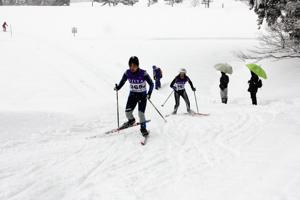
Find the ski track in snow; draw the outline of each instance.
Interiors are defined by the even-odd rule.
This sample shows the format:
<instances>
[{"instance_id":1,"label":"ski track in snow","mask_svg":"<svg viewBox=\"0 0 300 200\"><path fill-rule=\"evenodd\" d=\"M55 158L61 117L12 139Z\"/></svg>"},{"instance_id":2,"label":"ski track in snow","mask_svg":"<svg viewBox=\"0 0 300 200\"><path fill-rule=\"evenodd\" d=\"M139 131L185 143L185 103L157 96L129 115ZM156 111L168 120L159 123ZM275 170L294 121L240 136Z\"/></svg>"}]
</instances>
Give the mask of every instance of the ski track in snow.
<instances>
[{"instance_id":1,"label":"ski track in snow","mask_svg":"<svg viewBox=\"0 0 300 200\"><path fill-rule=\"evenodd\" d=\"M141 148L138 143L139 138L135 130L127 130L122 133L100 138L85 140L86 131L72 135L72 129L62 134L67 134L59 140L53 137L43 143L38 140L32 142L37 144L26 145L22 148L11 152L22 151L27 151L29 158L16 158L22 165L11 162L11 166L1 165L1 182L4 183L8 180L15 185L11 190L1 197L8 199L16 199L20 196L33 196L37 199L49 193L49 199L58 198L63 199L63 197L73 199L83 190L94 190L101 187L97 186L98 180L115 184L118 189L112 191L118 198L118 190L130 192L137 198L141 198L154 192L158 192L162 188L177 184L185 177L189 177L203 172L207 169L228 162L239 154L239 148L255 137L261 131L256 127L261 127L259 117L253 117L250 113L240 114L236 112L230 112L223 116L219 113L213 113L207 117L173 116L168 119L168 123L153 127L149 140L149 144ZM69 188L68 192L54 195L57 188L51 184L51 180L59 180L67 177L62 174L75 167L77 173L72 172L64 184ZM35 147L46 155L53 154L50 159L34 159L35 155L31 155ZM91 133L100 133L104 128L89 128ZM64 148L68 149L60 159L59 155ZM52 152L52 145L57 145L59 149ZM190 124L191 118L200 122ZM230 122L226 119L226 115L231 115ZM23 183L18 184L19 179L23 179ZM217 119L221 124L214 123ZM41 177L36 181L35 176ZM151 149L151 154L146 152ZM51 171L56 173L50 175ZM14 156L9 154L5 156ZM263 113L260 117L264 117Z\"/></svg>"},{"instance_id":2,"label":"ski track in snow","mask_svg":"<svg viewBox=\"0 0 300 200\"><path fill-rule=\"evenodd\" d=\"M0 198L13 200L26 198L35 199L120 199L125 195L131 199L147 199L154 193L160 194L163 188L170 188L176 190L177 185L196 174L200 175L207 170L230 162L240 156L240 149L256 138L262 131L264 125L272 122L273 114L255 108L239 105L235 107L231 106L225 107L221 105L211 105L219 107L221 111L214 109L210 116L193 117L184 115L170 116L167 124L151 122L151 135L148 143L145 147L139 146L139 137L138 128L134 128L110 135L100 135L110 127L115 127L114 123L103 119L107 117L102 115L102 119L82 122L65 129L55 130L40 133L29 140L24 139L21 144L9 147L5 144L1 144L0 160L12 160L8 163L0 163L0 187L1 191ZM95 72L88 67L82 66L92 66L86 61L81 59L76 55L60 50L61 55L60 60L67 55L72 61L68 73L52 64L48 64L72 91L81 98L87 98L99 92L95 83L100 83ZM99 135L98 138L86 140L86 136ZM97 82L89 84L90 77ZM87 76L83 76L81 72L86 72ZM20 156L16 152L24 152ZM111 184L116 186L110 189ZM40 155L48 155L44 157Z\"/></svg>"},{"instance_id":3,"label":"ski track in snow","mask_svg":"<svg viewBox=\"0 0 300 200\"><path fill-rule=\"evenodd\" d=\"M181 115L169 117L166 124L158 123L158 125L152 125L151 135L149 139L149 144L141 148L138 143L140 137L135 128L130 129L117 133L88 140L84 139L89 135L99 135L109 127L114 127L115 125L107 121L104 126L102 119L74 125L68 129L51 132L41 133L42 139L37 136L27 143L8 149L2 146L6 154L0 154L0 161L10 157L15 158L9 163L0 164L0 188L10 188L0 194L1 199L22 199L26 197L33 199L81 199L80 193L85 190L89 195L86 199L93 199L93 196L111 199L115 198L119 199L124 195L137 199L143 199L153 193L159 193L163 188L172 186L175 191L177 185L185 178L198 174L204 173L207 169L212 168L230 161L239 156L241 148L260 134L264 123L272 121L272 113L262 112L250 107L245 108L241 107L227 109L223 107L222 113L216 111L207 116L194 117ZM97 91L96 87L88 84L88 82L78 83L77 80L89 80L76 73L87 69L87 73L93 73L90 69L81 67L88 63L78 58L74 61L75 55L66 53L73 61L78 68L73 68L66 73L57 67L51 66L66 84L79 96L83 98ZM23 152L22 157L14 154L17 152ZM104 185L115 185L115 188L108 188ZM45 159L38 155L48 155ZM9 186L3 184L9 182ZM189 123L192 119L194 123Z\"/></svg>"}]
</instances>

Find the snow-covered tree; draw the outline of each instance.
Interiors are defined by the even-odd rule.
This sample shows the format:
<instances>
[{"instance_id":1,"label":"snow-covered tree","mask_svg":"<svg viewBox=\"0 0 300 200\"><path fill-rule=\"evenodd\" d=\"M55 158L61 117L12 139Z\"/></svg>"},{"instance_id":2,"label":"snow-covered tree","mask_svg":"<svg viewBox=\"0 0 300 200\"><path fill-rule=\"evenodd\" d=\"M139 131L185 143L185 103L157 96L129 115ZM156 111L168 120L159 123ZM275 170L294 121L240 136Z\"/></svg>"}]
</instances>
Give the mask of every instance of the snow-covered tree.
<instances>
[{"instance_id":1,"label":"snow-covered tree","mask_svg":"<svg viewBox=\"0 0 300 200\"><path fill-rule=\"evenodd\" d=\"M104 3L102 5L116 6L121 3L121 4L128 5L132 6L133 5L139 1L137 0L94 0L100 3Z\"/></svg>"},{"instance_id":2,"label":"snow-covered tree","mask_svg":"<svg viewBox=\"0 0 300 200\"><path fill-rule=\"evenodd\" d=\"M183 0L164 0L166 1L168 5L175 6L173 5L177 3L178 4L183 2Z\"/></svg>"},{"instance_id":3,"label":"snow-covered tree","mask_svg":"<svg viewBox=\"0 0 300 200\"><path fill-rule=\"evenodd\" d=\"M252 10L254 8L255 13L258 15L258 23L259 29L265 22L267 25L267 34L261 37L260 40L262 44L262 48L249 51L253 54L238 54L243 58L255 58L261 59L270 57L279 59L282 58L289 58L300 57L300 0L250 0L249 2Z\"/></svg>"},{"instance_id":4,"label":"snow-covered tree","mask_svg":"<svg viewBox=\"0 0 300 200\"><path fill-rule=\"evenodd\" d=\"M148 0L148 7L149 7L154 4L158 2L158 0Z\"/></svg>"},{"instance_id":5,"label":"snow-covered tree","mask_svg":"<svg viewBox=\"0 0 300 200\"><path fill-rule=\"evenodd\" d=\"M206 8L209 8L210 7L210 3L214 1L211 0L202 0L202 4L204 4Z\"/></svg>"}]
</instances>

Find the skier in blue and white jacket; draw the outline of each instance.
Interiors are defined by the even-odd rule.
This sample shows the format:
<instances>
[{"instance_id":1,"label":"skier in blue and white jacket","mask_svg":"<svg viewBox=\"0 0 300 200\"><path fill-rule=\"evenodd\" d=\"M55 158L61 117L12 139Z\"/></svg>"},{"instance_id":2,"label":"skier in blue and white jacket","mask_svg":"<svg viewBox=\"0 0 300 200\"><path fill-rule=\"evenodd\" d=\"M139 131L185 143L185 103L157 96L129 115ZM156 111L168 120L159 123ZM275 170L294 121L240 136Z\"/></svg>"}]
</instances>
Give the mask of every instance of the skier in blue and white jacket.
<instances>
[{"instance_id":1,"label":"skier in blue and white jacket","mask_svg":"<svg viewBox=\"0 0 300 200\"><path fill-rule=\"evenodd\" d=\"M152 80L148 74L145 70L139 68L139 60L136 56L132 56L129 60L129 69L125 71L121 80L114 90L120 90L127 80L129 81L130 85L130 91L127 102L126 107L126 111L125 111L128 121L123 124L123 126L128 127L135 123L135 119L133 115L133 111L138 103L138 113L141 125L140 126L140 130L143 136L147 136L149 134L146 128L146 123L145 112L147 103L147 99L150 99L153 89L154 85ZM149 89L147 93L147 84L148 82Z\"/></svg>"},{"instance_id":2,"label":"skier in blue and white jacket","mask_svg":"<svg viewBox=\"0 0 300 200\"><path fill-rule=\"evenodd\" d=\"M180 69L179 73L174 79L171 83L170 86L174 91L175 103L174 110L172 114L176 114L179 106L180 104L180 96L182 96L186 104L188 114L192 112L190 108L190 102L187 94L185 88L185 84L188 82L190 85L192 90L195 91L196 91L196 89L193 85L192 81L190 79L186 74L187 73L186 69L182 68L183 69Z\"/></svg>"}]
</instances>

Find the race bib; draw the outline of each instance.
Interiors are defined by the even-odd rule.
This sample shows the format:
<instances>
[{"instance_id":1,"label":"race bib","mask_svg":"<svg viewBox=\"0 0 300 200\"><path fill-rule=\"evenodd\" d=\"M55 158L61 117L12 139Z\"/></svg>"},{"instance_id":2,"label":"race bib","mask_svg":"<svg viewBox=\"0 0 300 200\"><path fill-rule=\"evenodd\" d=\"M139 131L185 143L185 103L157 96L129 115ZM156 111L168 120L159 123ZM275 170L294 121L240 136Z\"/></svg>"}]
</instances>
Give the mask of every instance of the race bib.
<instances>
[{"instance_id":1,"label":"race bib","mask_svg":"<svg viewBox=\"0 0 300 200\"><path fill-rule=\"evenodd\" d=\"M146 82L145 81L141 83L130 83L130 91L133 92L146 92L147 90L146 86Z\"/></svg>"},{"instance_id":2,"label":"race bib","mask_svg":"<svg viewBox=\"0 0 300 200\"><path fill-rule=\"evenodd\" d=\"M177 92L179 90L184 90L185 88L185 84L183 83L176 83L176 88Z\"/></svg>"}]
</instances>

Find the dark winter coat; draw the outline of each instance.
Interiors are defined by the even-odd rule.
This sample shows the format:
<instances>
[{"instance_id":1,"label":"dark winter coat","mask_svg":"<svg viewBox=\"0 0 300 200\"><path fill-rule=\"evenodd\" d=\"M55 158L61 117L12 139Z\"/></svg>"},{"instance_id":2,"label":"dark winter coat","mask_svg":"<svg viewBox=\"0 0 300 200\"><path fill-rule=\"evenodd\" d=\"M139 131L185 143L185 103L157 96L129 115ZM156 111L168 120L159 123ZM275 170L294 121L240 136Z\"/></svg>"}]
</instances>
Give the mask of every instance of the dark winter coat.
<instances>
[{"instance_id":1,"label":"dark winter coat","mask_svg":"<svg viewBox=\"0 0 300 200\"><path fill-rule=\"evenodd\" d=\"M7 26L8 26L6 22L4 22L2 26L5 30Z\"/></svg>"},{"instance_id":2,"label":"dark winter coat","mask_svg":"<svg viewBox=\"0 0 300 200\"><path fill-rule=\"evenodd\" d=\"M259 87L260 89L262 86L262 82L258 77L257 75L252 72L251 71L251 75L252 75L250 80L248 82L249 85L248 92L253 93L257 93Z\"/></svg>"},{"instance_id":3,"label":"dark winter coat","mask_svg":"<svg viewBox=\"0 0 300 200\"><path fill-rule=\"evenodd\" d=\"M228 75L227 75L224 73L222 73L222 75L220 79L220 85L219 86L221 90L223 90L227 88L228 87L229 79Z\"/></svg>"},{"instance_id":4,"label":"dark winter coat","mask_svg":"<svg viewBox=\"0 0 300 200\"><path fill-rule=\"evenodd\" d=\"M162 77L162 72L160 68L156 68L153 70L153 74L154 80L160 80Z\"/></svg>"}]
</instances>

